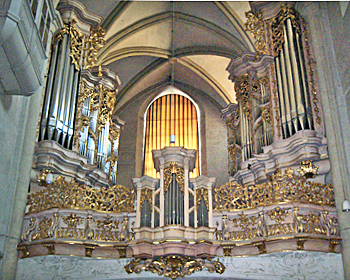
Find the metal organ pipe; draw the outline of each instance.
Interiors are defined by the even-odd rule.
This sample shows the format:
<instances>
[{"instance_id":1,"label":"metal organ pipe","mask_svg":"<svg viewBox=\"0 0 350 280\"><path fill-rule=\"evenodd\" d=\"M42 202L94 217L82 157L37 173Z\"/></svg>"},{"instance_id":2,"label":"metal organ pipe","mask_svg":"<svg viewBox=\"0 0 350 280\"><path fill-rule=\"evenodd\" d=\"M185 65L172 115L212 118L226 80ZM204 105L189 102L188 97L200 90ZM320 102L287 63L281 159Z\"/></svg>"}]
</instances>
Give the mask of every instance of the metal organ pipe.
<instances>
[{"instance_id":1,"label":"metal organ pipe","mask_svg":"<svg viewBox=\"0 0 350 280\"><path fill-rule=\"evenodd\" d=\"M42 115L41 126L40 140L44 140L47 132L47 128L49 115L50 102L53 88L55 80L55 75L54 75L56 68L58 53L59 46L57 44L57 46L53 48L53 51L50 63L50 67L47 86L46 87L46 92L45 99L43 107Z\"/></svg>"},{"instance_id":2,"label":"metal organ pipe","mask_svg":"<svg viewBox=\"0 0 350 280\"><path fill-rule=\"evenodd\" d=\"M289 136L293 134L292 123L291 107L290 100L290 94L289 94L287 77L285 61L284 55L284 51L283 48L280 52L280 68L282 71L282 82L283 92L285 104L285 110L287 126L288 130L287 135Z\"/></svg>"},{"instance_id":3,"label":"metal organ pipe","mask_svg":"<svg viewBox=\"0 0 350 280\"><path fill-rule=\"evenodd\" d=\"M58 65L57 65L55 73L51 73L55 77L54 82L54 86L52 92L52 97L50 101L49 126L48 140L52 140L54 136L54 132L56 127L56 122L58 115L59 98L60 96L59 95L61 91L61 86L63 75L64 65L67 51L68 47L68 35L64 34L61 42L58 46L60 50L58 54ZM57 73L58 70L58 75Z\"/></svg>"},{"instance_id":4,"label":"metal organ pipe","mask_svg":"<svg viewBox=\"0 0 350 280\"><path fill-rule=\"evenodd\" d=\"M278 94L279 100L279 104L281 115L282 127L282 131L286 138L287 132L288 127L287 129L286 111L286 107L284 99L282 83L281 71L280 68L279 57L276 57L275 60L276 70L277 80Z\"/></svg>"},{"instance_id":5,"label":"metal organ pipe","mask_svg":"<svg viewBox=\"0 0 350 280\"><path fill-rule=\"evenodd\" d=\"M287 75L287 79L288 91L287 93L290 99L290 110L291 118L292 134L297 131L298 131L298 127L297 123L298 119L298 114L296 108L296 104L294 86L293 76L291 64L290 51L290 47L288 42L287 33L286 27L284 25L284 33L283 31L284 40L283 49L284 59Z\"/></svg>"},{"instance_id":6,"label":"metal organ pipe","mask_svg":"<svg viewBox=\"0 0 350 280\"><path fill-rule=\"evenodd\" d=\"M70 49L68 45L70 42L70 38L66 35L68 39L67 45L67 51L63 53L64 61L63 60L63 65L61 65L62 72L62 76L61 83L58 89L59 91L57 96L58 100L58 104L56 118L56 123L54 139L58 142L59 141L62 134L64 120L64 116L66 107L66 101L64 97L70 94L70 91L67 92L68 80L70 68L75 66L69 64L71 59L69 55L69 51Z\"/></svg>"},{"instance_id":7,"label":"metal organ pipe","mask_svg":"<svg viewBox=\"0 0 350 280\"><path fill-rule=\"evenodd\" d=\"M286 30L287 36L287 40L290 47L290 58L292 67L292 71L294 83L295 93L295 97L298 115L299 124L301 127L301 129L304 129L304 120L305 114L304 105L305 105L301 97L301 94L300 81L297 63L296 59L296 55L294 46L293 31L291 21L289 18L286 22L287 26Z\"/></svg>"},{"instance_id":8,"label":"metal organ pipe","mask_svg":"<svg viewBox=\"0 0 350 280\"><path fill-rule=\"evenodd\" d=\"M283 129L285 130L284 119L285 117L289 129L289 133L285 131L283 137L287 138L292 135L297 131L305 129L314 129L313 125L312 112L310 104L310 95L307 80L308 79L305 68L305 57L302 44L301 37L295 25L298 22L292 23L292 18L289 17L279 24L283 24L283 38L282 47L275 59L277 82L280 102L281 116ZM283 100L285 104L285 111L283 111ZM290 119L292 122L292 127L290 124ZM299 27L302 31L302 26Z\"/></svg>"},{"instance_id":9,"label":"metal organ pipe","mask_svg":"<svg viewBox=\"0 0 350 280\"><path fill-rule=\"evenodd\" d=\"M298 57L298 67L302 82L303 95L303 99L305 103L306 110L306 118L307 124L309 129L314 129L313 126L312 110L311 107L309 88L308 88L306 72L305 67L305 61L302 48L301 39L298 33L298 32L295 31L296 44L298 52L297 51Z\"/></svg>"},{"instance_id":10,"label":"metal organ pipe","mask_svg":"<svg viewBox=\"0 0 350 280\"><path fill-rule=\"evenodd\" d=\"M64 147L65 146L65 142L68 132L68 124L71 104L70 104L72 93L72 87L74 75L73 73L74 71L74 65L70 65L68 72L67 70L68 75L66 83L65 92L66 92L64 101L65 107L64 105L62 109L61 112L62 118L61 116L62 128L62 138L61 143ZM75 99L73 96L73 101L75 104Z\"/></svg>"},{"instance_id":11,"label":"metal organ pipe","mask_svg":"<svg viewBox=\"0 0 350 280\"><path fill-rule=\"evenodd\" d=\"M71 101L72 107L69 113L68 132L68 138L67 147L70 148L72 147L72 143L74 130L74 124L76 108L78 93L79 78L80 74L79 71L74 71L74 78L73 91L71 97Z\"/></svg>"}]
</instances>

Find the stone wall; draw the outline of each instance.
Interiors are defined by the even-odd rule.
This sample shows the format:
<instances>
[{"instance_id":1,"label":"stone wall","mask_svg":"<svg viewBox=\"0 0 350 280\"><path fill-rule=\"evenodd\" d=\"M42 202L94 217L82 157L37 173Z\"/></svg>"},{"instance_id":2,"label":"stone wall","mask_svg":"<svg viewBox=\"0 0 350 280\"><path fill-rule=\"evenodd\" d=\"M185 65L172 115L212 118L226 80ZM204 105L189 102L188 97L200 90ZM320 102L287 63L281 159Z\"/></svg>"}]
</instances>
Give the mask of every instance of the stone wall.
<instances>
[{"instance_id":1,"label":"stone wall","mask_svg":"<svg viewBox=\"0 0 350 280\"><path fill-rule=\"evenodd\" d=\"M341 258L340 254L310 252L285 252L281 253L269 254L253 257L227 258L226 256L218 259L227 267L223 275L210 273L206 270L200 271L185 277L194 280L205 279L212 280L216 279L225 280L246 279L253 280L292 280L307 279L322 280L326 279L339 280L344 279L343 275ZM142 271L140 274L127 274L124 268L129 259L101 260L77 257L61 256L46 256L44 257L37 257L20 259L16 279L19 280L32 279L39 280L62 279L103 279L107 280L116 279L169 279L154 273Z\"/></svg>"}]
</instances>

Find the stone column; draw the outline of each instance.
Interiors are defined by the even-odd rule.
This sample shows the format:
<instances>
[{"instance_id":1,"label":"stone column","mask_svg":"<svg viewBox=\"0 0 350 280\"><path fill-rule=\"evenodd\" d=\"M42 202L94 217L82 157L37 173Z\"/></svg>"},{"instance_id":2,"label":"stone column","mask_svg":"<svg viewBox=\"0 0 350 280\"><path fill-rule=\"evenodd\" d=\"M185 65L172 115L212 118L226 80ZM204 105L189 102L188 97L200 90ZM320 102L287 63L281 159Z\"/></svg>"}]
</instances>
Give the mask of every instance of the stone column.
<instances>
[{"instance_id":1,"label":"stone column","mask_svg":"<svg viewBox=\"0 0 350 280\"><path fill-rule=\"evenodd\" d=\"M331 163L331 171L334 188L334 193L336 204L339 223L340 233L342 240L342 251L345 279L350 279L350 212L342 212L342 204L345 198L349 200L350 186L349 172L350 168L350 128L349 117L347 113L345 93L341 85L340 71L335 53L336 44L346 44L346 40L342 42L335 42L332 33L330 22L332 20L329 14L329 9L337 9L338 2L327 3L325 2L298 2L296 8L306 20L310 33L310 37L316 61L314 66L317 73L320 90L317 95L321 98L323 108L325 125L327 133L329 154Z\"/></svg>"}]
</instances>

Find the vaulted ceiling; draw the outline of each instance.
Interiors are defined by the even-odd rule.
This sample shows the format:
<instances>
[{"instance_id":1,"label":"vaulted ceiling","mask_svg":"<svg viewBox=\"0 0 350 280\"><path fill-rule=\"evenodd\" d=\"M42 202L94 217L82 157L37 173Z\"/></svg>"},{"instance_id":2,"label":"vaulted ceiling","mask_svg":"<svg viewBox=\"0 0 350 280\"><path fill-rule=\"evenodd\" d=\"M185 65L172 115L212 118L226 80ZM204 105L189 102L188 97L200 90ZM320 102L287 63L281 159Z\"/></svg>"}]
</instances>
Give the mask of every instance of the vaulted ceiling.
<instances>
[{"instance_id":1,"label":"vaulted ceiling","mask_svg":"<svg viewBox=\"0 0 350 280\"><path fill-rule=\"evenodd\" d=\"M102 1L86 0L80 0L86 7L88 11L103 17L102 26L106 31L106 46L99 51L98 58L98 64L108 65L112 71L118 74L121 81L115 111L121 110L130 102L140 95L156 91L160 91L171 84L185 92L195 94L202 94L213 101L221 108L230 103L236 102L233 82L228 80L228 73L226 69L231 59L238 56L244 51L254 51L251 35L244 32L245 12L250 10L249 2L203 2L135 1L126 1L106 0Z\"/></svg>"}]
</instances>

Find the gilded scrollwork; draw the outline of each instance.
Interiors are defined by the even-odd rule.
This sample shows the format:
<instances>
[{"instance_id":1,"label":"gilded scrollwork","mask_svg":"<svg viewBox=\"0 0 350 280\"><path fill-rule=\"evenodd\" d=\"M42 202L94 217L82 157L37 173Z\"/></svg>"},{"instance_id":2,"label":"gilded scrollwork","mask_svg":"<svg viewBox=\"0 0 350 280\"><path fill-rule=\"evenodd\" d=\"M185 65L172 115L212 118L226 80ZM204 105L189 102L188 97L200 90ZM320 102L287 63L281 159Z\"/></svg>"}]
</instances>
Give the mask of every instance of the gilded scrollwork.
<instances>
[{"instance_id":1,"label":"gilded scrollwork","mask_svg":"<svg viewBox=\"0 0 350 280\"><path fill-rule=\"evenodd\" d=\"M300 16L299 14L294 8L283 5L281 10L272 22L271 26L272 32L272 37L274 48L274 52L276 56L282 48L282 46L284 42L284 26L286 19L290 19L292 25L299 34L301 32L300 23Z\"/></svg>"},{"instance_id":2,"label":"gilded scrollwork","mask_svg":"<svg viewBox=\"0 0 350 280\"><path fill-rule=\"evenodd\" d=\"M84 49L85 53L84 52L85 58L85 63L84 68L87 69L94 67L96 63L98 50L104 46L106 42L104 38L105 34L105 30L99 26L95 29L92 29L89 36L88 36L86 40Z\"/></svg>"},{"instance_id":3,"label":"gilded scrollwork","mask_svg":"<svg viewBox=\"0 0 350 280\"><path fill-rule=\"evenodd\" d=\"M288 213L289 208L285 208L277 207L272 210L267 212L267 213L271 220L275 221L275 222L280 224L280 223L284 222L286 217L289 213L289 211Z\"/></svg>"},{"instance_id":4,"label":"gilded scrollwork","mask_svg":"<svg viewBox=\"0 0 350 280\"><path fill-rule=\"evenodd\" d=\"M146 188L141 190L141 191L140 207L141 209L143 204L145 201L149 201L148 202L152 211L153 203L153 190Z\"/></svg>"},{"instance_id":5,"label":"gilded scrollwork","mask_svg":"<svg viewBox=\"0 0 350 280\"><path fill-rule=\"evenodd\" d=\"M307 214L299 214L300 219L304 226L303 227L303 232L307 233L318 234L326 234L327 232L326 228L325 226L321 224L321 217L320 213L309 213Z\"/></svg>"},{"instance_id":6,"label":"gilded scrollwork","mask_svg":"<svg viewBox=\"0 0 350 280\"><path fill-rule=\"evenodd\" d=\"M62 221L68 226L66 227L60 227L58 230L58 237L61 238L71 238L69 237L76 238L84 238L84 229L78 229L77 226L81 224L82 224L85 219L85 218L77 216L76 213L70 213L70 215L68 216L61 216Z\"/></svg>"},{"instance_id":7,"label":"gilded scrollwork","mask_svg":"<svg viewBox=\"0 0 350 280\"><path fill-rule=\"evenodd\" d=\"M305 161L301 161L300 164L300 169L298 169L298 173L299 172L301 176L305 176L307 178L313 178L317 173L318 175L318 166L314 166L316 165L311 161L313 160L309 160Z\"/></svg>"},{"instance_id":8,"label":"gilded scrollwork","mask_svg":"<svg viewBox=\"0 0 350 280\"><path fill-rule=\"evenodd\" d=\"M21 236L21 241L29 241L30 235L33 230L34 232L34 230L37 226L37 220L33 217L32 216L29 220L29 222L28 227L27 225Z\"/></svg>"},{"instance_id":9,"label":"gilded scrollwork","mask_svg":"<svg viewBox=\"0 0 350 280\"><path fill-rule=\"evenodd\" d=\"M337 224L338 226L338 220L336 216L331 216L329 215L329 211L323 211L321 215L322 223L326 226L327 234L328 235L337 235L339 234Z\"/></svg>"},{"instance_id":10,"label":"gilded scrollwork","mask_svg":"<svg viewBox=\"0 0 350 280\"><path fill-rule=\"evenodd\" d=\"M209 211L209 199L208 190L203 188L201 188L196 190L196 207L198 208L199 204L200 206L201 200L203 198L205 205Z\"/></svg>"},{"instance_id":11,"label":"gilded scrollwork","mask_svg":"<svg viewBox=\"0 0 350 280\"><path fill-rule=\"evenodd\" d=\"M267 52L264 23L263 17L261 12L259 12L255 14L251 11L245 13L247 20L246 24L245 22L246 31L250 31L254 36L255 41L255 45L257 52L257 57L258 59L261 54L266 54Z\"/></svg>"},{"instance_id":12,"label":"gilded scrollwork","mask_svg":"<svg viewBox=\"0 0 350 280\"><path fill-rule=\"evenodd\" d=\"M268 106L264 108L261 113L261 116L263 120L271 124L272 126L272 121L270 107Z\"/></svg>"},{"instance_id":13,"label":"gilded scrollwork","mask_svg":"<svg viewBox=\"0 0 350 280\"><path fill-rule=\"evenodd\" d=\"M252 119L252 115L251 96L250 83L250 79L248 75L243 75L241 76L236 78L234 88L235 86L235 90L237 97L237 101L241 104L243 112L247 117L250 121Z\"/></svg>"},{"instance_id":14,"label":"gilded scrollwork","mask_svg":"<svg viewBox=\"0 0 350 280\"><path fill-rule=\"evenodd\" d=\"M45 217L39 221L35 232L32 236L32 241L38 240L41 239L46 239L51 237L53 237L49 235L49 230L51 226L52 222L52 219L47 217Z\"/></svg>"},{"instance_id":15,"label":"gilded scrollwork","mask_svg":"<svg viewBox=\"0 0 350 280\"><path fill-rule=\"evenodd\" d=\"M91 97L91 101L90 103L91 105L95 104L98 93L94 88L90 88L84 80L85 79L81 79L79 87L78 99L77 103L76 116L75 127L73 141L73 145L74 147L78 147L79 140L81 136L81 134L85 127L88 127L90 122L90 116L87 116L82 113L83 106L86 99L90 97Z\"/></svg>"},{"instance_id":16,"label":"gilded scrollwork","mask_svg":"<svg viewBox=\"0 0 350 280\"><path fill-rule=\"evenodd\" d=\"M319 205L325 205L334 206L333 189L332 184L324 184L308 181L303 177L296 175L292 169L287 169L283 175L279 169L272 177L271 180L265 183L248 186L249 185L240 185L236 183L228 183L214 188L214 210L219 211L227 210L227 211L248 209L263 206L278 204L284 202L300 202Z\"/></svg>"},{"instance_id":17,"label":"gilded scrollwork","mask_svg":"<svg viewBox=\"0 0 350 280\"><path fill-rule=\"evenodd\" d=\"M112 216L107 215L104 219L97 219L96 222L97 226L96 235L96 239L107 241L111 241L118 240L120 232L118 231L117 230L119 226L120 222L117 220L113 220Z\"/></svg>"},{"instance_id":18,"label":"gilded scrollwork","mask_svg":"<svg viewBox=\"0 0 350 280\"><path fill-rule=\"evenodd\" d=\"M200 259L192 258L184 256L173 255L169 255L169 256L152 259L148 259L144 260L140 259L134 259L129 262L125 267L125 269L128 274L135 273L139 274L142 270L149 271L153 273L156 273L161 276L168 277L172 279L176 279L182 277L188 276L198 271L202 271L205 267L210 273L216 272L221 274L225 271L225 267L222 263L217 260L212 261L208 261L204 259Z\"/></svg>"},{"instance_id":19,"label":"gilded scrollwork","mask_svg":"<svg viewBox=\"0 0 350 280\"><path fill-rule=\"evenodd\" d=\"M80 184L73 179L68 183L63 176L59 176L54 180L52 184L48 185L45 189L29 194L28 199L29 213L41 211L54 208L80 209L85 210L89 209L98 211L119 213L122 212L134 212L135 195L134 190L120 185L115 185L111 187L104 187L100 189L97 189Z\"/></svg>"},{"instance_id":20,"label":"gilded scrollwork","mask_svg":"<svg viewBox=\"0 0 350 280\"><path fill-rule=\"evenodd\" d=\"M278 138L281 138L281 124L280 113L278 104L279 104L277 88L277 85L275 75L275 68L273 63L272 62L270 66L271 84L273 95L274 108L276 125L277 130L277 134Z\"/></svg>"},{"instance_id":21,"label":"gilded scrollwork","mask_svg":"<svg viewBox=\"0 0 350 280\"><path fill-rule=\"evenodd\" d=\"M318 100L316 88L315 83L315 62L313 58L311 53L311 49L309 41L309 32L304 21L305 20L302 20L303 32L305 39L305 46L307 58L307 64L309 76L310 77L309 82L312 98L313 105L313 109L316 115L316 121L319 125L321 124L320 109L318 106Z\"/></svg>"},{"instance_id":22,"label":"gilded scrollwork","mask_svg":"<svg viewBox=\"0 0 350 280\"><path fill-rule=\"evenodd\" d=\"M249 216L242 212L242 213L238 214L238 218L229 219L229 220L233 225L235 228L239 228L243 229L241 230L232 231L231 233L232 239L236 240L240 240L253 239L257 237L257 232L256 228L257 226L257 222L259 218L258 216Z\"/></svg>"},{"instance_id":23,"label":"gilded scrollwork","mask_svg":"<svg viewBox=\"0 0 350 280\"><path fill-rule=\"evenodd\" d=\"M175 178L182 192L184 192L184 169L178 166L176 162L170 162L170 166L164 169L164 194L166 193L172 180L172 174L175 174Z\"/></svg>"},{"instance_id":24,"label":"gilded scrollwork","mask_svg":"<svg viewBox=\"0 0 350 280\"><path fill-rule=\"evenodd\" d=\"M80 70L80 62L82 54L83 40L83 36L74 25L75 21L72 22L63 26L63 27L57 35L57 40L62 40L64 35L67 33L70 39L70 49L71 47L70 57L72 58L72 62L75 66L76 70Z\"/></svg>"}]
</instances>

